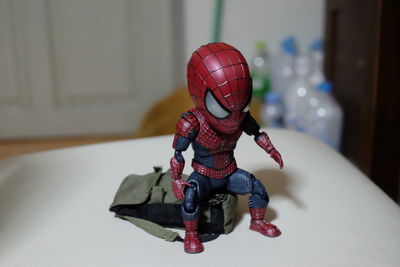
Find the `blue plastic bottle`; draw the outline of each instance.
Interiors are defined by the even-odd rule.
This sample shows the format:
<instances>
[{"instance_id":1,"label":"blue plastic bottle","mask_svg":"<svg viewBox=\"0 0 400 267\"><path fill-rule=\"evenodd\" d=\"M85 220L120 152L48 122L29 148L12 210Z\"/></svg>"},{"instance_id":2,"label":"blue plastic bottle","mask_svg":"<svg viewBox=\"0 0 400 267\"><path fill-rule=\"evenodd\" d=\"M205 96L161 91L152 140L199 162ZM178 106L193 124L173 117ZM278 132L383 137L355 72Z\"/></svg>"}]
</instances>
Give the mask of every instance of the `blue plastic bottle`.
<instances>
[{"instance_id":1,"label":"blue plastic bottle","mask_svg":"<svg viewBox=\"0 0 400 267\"><path fill-rule=\"evenodd\" d=\"M290 85L293 81L295 77L294 68L294 64L295 58L297 54L297 48L295 39L292 35L282 41L280 45L281 50L280 54L274 61L272 74L271 79L271 89L280 95L280 97L284 97Z\"/></svg>"},{"instance_id":2,"label":"blue plastic bottle","mask_svg":"<svg viewBox=\"0 0 400 267\"><path fill-rule=\"evenodd\" d=\"M265 95L264 103L261 110L261 118L264 126L266 126L272 128L282 128L283 126L283 119L284 109L282 99L276 92L272 91L271 91Z\"/></svg>"},{"instance_id":3,"label":"blue plastic bottle","mask_svg":"<svg viewBox=\"0 0 400 267\"><path fill-rule=\"evenodd\" d=\"M335 100L331 93L332 89L332 83L325 81L318 86L316 91L308 98L308 108L306 111L305 132L317 138L327 144L338 150L340 146L343 115L342 109L340 106Z\"/></svg>"}]
</instances>

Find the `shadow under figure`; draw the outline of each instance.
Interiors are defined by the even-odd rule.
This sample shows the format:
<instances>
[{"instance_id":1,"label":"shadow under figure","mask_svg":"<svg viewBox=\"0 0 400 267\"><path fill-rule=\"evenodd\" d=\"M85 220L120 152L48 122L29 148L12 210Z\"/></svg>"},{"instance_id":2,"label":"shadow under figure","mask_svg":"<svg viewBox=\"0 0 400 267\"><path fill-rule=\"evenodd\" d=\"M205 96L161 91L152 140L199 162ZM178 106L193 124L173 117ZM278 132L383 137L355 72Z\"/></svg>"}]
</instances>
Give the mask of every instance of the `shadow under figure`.
<instances>
[{"instance_id":1,"label":"shadow under figure","mask_svg":"<svg viewBox=\"0 0 400 267\"><path fill-rule=\"evenodd\" d=\"M274 225L264 220L269 198L262 183L248 172L238 168L233 153L238 140L243 132L254 137L256 143L263 149L283 168L283 162L280 154L275 148L265 132L260 132L260 128L248 110L252 94L252 83L247 62L241 53L233 47L224 43L211 43L201 47L193 53L187 67L187 76L189 93L196 107L183 114L178 122L173 145L175 153L170 162L171 168L173 192L178 199L184 199L181 210L186 232L184 242L184 250L188 253L201 253L204 249L198 234L198 221L201 201L209 197L212 191L223 188L230 192L238 194L251 194L248 202L251 218L250 229L258 232L269 237L275 237L281 234L280 230ZM191 143L194 151L194 157L192 164L194 171L186 182L181 177L185 163L182 153L188 148Z\"/></svg>"}]
</instances>

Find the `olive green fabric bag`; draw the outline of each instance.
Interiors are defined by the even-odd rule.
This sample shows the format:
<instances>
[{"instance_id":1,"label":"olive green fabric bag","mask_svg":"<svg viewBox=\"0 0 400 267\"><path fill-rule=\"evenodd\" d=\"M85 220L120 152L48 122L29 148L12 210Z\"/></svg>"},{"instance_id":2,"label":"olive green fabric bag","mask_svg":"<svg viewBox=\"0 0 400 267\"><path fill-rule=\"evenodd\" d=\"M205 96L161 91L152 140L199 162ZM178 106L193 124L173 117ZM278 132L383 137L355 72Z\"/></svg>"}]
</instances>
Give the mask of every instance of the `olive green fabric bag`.
<instances>
[{"instance_id":1,"label":"olive green fabric bag","mask_svg":"<svg viewBox=\"0 0 400 267\"><path fill-rule=\"evenodd\" d=\"M127 220L151 234L169 241L181 240L178 233L166 228L184 228L183 221L181 215L181 206L182 200L176 199L172 190L170 169L165 174L161 168L155 167L154 172L143 175L130 175L123 180L116 194L110 209L117 217ZM202 204L202 208L199 220L199 231L203 238L206 236L215 236L207 239L214 239L220 234L229 234L234 228L237 205L237 196L226 192L216 192L208 201ZM182 179L188 179L185 174Z\"/></svg>"}]
</instances>

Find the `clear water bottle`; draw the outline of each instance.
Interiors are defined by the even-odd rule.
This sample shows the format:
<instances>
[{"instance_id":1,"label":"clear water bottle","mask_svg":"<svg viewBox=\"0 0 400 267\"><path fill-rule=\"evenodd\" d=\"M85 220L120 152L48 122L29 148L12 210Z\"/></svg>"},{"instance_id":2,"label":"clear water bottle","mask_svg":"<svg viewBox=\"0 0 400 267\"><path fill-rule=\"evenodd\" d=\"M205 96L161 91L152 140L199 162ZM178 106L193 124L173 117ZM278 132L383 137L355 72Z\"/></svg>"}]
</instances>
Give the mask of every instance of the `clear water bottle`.
<instances>
[{"instance_id":1,"label":"clear water bottle","mask_svg":"<svg viewBox=\"0 0 400 267\"><path fill-rule=\"evenodd\" d=\"M256 44L256 53L252 59L250 68L253 85L253 95L257 100L263 101L264 96L270 89L270 75L269 64L270 64L267 51L265 42L259 40Z\"/></svg>"},{"instance_id":2,"label":"clear water bottle","mask_svg":"<svg viewBox=\"0 0 400 267\"><path fill-rule=\"evenodd\" d=\"M280 54L274 61L272 74L271 79L271 89L276 92L282 97L284 97L290 85L293 81L295 77L294 70L294 61L297 54L297 49L296 42L294 37L290 36L282 41L280 45Z\"/></svg>"},{"instance_id":3,"label":"clear water bottle","mask_svg":"<svg viewBox=\"0 0 400 267\"><path fill-rule=\"evenodd\" d=\"M295 61L295 70L296 78L293 82L289 87L285 95L284 99L285 107L284 124L287 128L296 130L300 131L304 131L304 121L302 117L302 112L307 104L307 99L309 96L311 90L314 90L311 86L308 81L308 77L310 69L310 65L309 58L304 56L298 56Z\"/></svg>"},{"instance_id":4,"label":"clear water bottle","mask_svg":"<svg viewBox=\"0 0 400 267\"><path fill-rule=\"evenodd\" d=\"M312 69L311 73L309 77L309 82L312 87L315 88L320 84L326 80L323 70L323 63L324 59L323 48L323 40L319 39L313 42L312 42L309 48L310 53L310 57L311 69Z\"/></svg>"},{"instance_id":5,"label":"clear water bottle","mask_svg":"<svg viewBox=\"0 0 400 267\"><path fill-rule=\"evenodd\" d=\"M263 124L263 126L266 126L272 128L282 128L283 126L283 119L284 109L282 99L276 92L272 91L269 91L265 96L264 103L261 109L261 117Z\"/></svg>"},{"instance_id":6,"label":"clear water bottle","mask_svg":"<svg viewBox=\"0 0 400 267\"><path fill-rule=\"evenodd\" d=\"M305 132L317 138L327 144L338 150L340 146L342 126L343 114L341 107L335 100L331 94L332 88L332 84L325 81L319 85L313 95L308 100L308 109L306 119L306 123Z\"/></svg>"}]
</instances>

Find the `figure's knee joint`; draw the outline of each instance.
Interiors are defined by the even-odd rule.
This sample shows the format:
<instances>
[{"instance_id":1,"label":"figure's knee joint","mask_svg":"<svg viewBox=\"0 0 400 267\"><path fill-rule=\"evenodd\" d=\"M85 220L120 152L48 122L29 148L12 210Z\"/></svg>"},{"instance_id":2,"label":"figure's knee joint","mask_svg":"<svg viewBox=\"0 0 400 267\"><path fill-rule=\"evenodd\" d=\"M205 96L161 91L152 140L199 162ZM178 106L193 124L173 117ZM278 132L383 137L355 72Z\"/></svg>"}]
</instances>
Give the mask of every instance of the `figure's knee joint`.
<instances>
[{"instance_id":1,"label":"figure's knee joint","mask_svg":"<svg viewBox=\"0 0 400 267\"><path fill-rule=\"evenodd\" d=\"M188 213L193 213L196 209L196 204L194 202L190 201L185 201L183 204L183 206L184 210Z\"/></svg>"},{"instance_id":2,"label":"figure's knee joint","mask_svg":"<svg viewBox=\"0 0 400 267\"><path fill-rule=\"evenodd\" d=\"M252 181L252 194L258 195L262 197L267 199L268 197L264 186L261 182L261 181L257 179L253 176L251 177Z\"/></svg>"},{"instance_id":3,"label":"figure's knee joint","mask_svg":"<svg viewBox=\"0 0 400 267\"><path fill-rule=\"evenodd\" d=\"M185 192L185 198L183 202L183 206L184 210L188 213L194 213L198 205L197 186L197 184L193 183L189 183L193 186L190 187L186 187Z\"/></svg>"}]
</instances>

